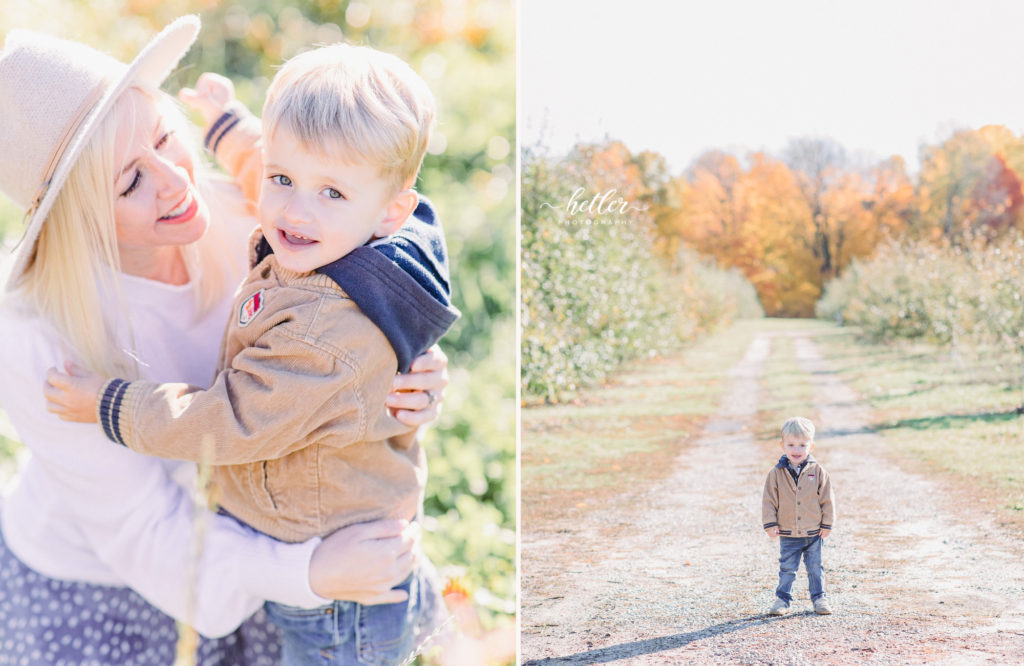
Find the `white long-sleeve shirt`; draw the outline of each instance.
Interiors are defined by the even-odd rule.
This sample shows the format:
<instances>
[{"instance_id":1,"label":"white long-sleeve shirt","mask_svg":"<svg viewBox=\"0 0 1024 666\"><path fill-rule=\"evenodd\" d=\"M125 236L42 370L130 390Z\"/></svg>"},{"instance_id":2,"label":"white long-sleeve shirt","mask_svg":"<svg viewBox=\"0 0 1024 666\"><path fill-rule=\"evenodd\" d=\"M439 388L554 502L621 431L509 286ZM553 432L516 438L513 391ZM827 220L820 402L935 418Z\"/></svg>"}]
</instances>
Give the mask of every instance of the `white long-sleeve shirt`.
<instances>
[{"instance_id":1,"label":"white long-sleeve shirt","mask_svg":"<svg viewBox=\"0 0 1024 666\"><path fill-rule=\"evenodd\" d=\"M50 577L101 584L130 586L160 610L190 624L207 637L228 634L268 599L309 608L326 602L311 591L308 580L308 563L319 538L297 544L281 543L241 525L232 519L195 508L190 491L196 476L195 464L143 456L108 441L97 424L68 423L47 412L43 389L46 370L74 359L51 326L19 309L17 301L9 298L0 308L0 404L31 454L15 488L3 501L2 528L6 544L26 565ZM219 306L197 319L191 285L175 286L124 275L120 281L137 357L143 362L144 379L206 385L212 377L217 349L231 299L230 288ZM208 522L198 558L195 553L195 516Z\"/></svg>"}]
</instances>

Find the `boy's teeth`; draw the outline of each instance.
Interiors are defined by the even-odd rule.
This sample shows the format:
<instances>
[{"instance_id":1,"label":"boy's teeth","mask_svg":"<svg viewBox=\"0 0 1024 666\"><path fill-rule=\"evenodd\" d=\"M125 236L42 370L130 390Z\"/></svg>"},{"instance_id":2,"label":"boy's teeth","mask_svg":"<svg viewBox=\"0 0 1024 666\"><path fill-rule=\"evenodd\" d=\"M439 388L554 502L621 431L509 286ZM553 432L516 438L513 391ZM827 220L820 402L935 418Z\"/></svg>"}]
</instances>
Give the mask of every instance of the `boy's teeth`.
<instances>
[{"instance_id":1,"label":"boy's teeth","mask_svg":"<svg viewBox=\"0 0 1024 666\"><path fill-rule=\"evenodd\" d=\"M307 237L282 230L282 232L287 242L296 246L302 246L314 244L316 241Z\"/></svg>"}]
</instances>

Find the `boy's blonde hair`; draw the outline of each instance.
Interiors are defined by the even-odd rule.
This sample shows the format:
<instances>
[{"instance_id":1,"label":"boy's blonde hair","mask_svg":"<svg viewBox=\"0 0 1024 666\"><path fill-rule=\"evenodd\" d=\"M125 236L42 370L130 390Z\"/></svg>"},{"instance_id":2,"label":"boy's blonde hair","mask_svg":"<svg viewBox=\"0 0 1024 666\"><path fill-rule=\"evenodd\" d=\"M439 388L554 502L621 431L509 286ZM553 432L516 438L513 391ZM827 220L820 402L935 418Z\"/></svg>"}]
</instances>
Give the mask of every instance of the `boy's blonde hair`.
<instances>
[{"instance_id":1,"label":"boy's blonde hair","mask_svg":"<svg viewBox=\"0 0 1024 666\"><path fill-rule=\"evenodd\" d=\"M434 99L425 81L398 57L368 47L334 44L305 52L292 58L281 67L269 88L263 112L264 135L271 138L282 125L291 130L306 147L349 164L377 165L395 193L413 187L428 143L435 115Z\"/></svg>"},{"instance_id":2,"label":"boy's blonde hair","mask_svg":"<svg viewBox=\"0 0 1024 666\"><path fill-rule=\"evenodd\" d=\"M136 362L130 350L116 348L116 325L104 315L117 309L104 306L103 298L113 295L120 299L116 277L120 267L114 209L117 194L113 176L116 172L114 148L120 123L124 117L133 118L135 109L127 89L113 108L100 123L73 167L42 227L33 252L23 273L12 286L12 292L21 295L41 318L49 322L79 357L79 362L89 369L110 376L139 377ZM218 249L218 237L208 231L200 241L180 247L190 279L197 282L197 305L200 312L209 308L225 291L227 278L221 265L222 250ZM193 153L196 141L188 139L188 123L172 98L156 89L134 88L158 105L169 128L175 130ZM202 197L204 176L196 160L196 181ZM116 109L125 109L127 114L117 113ZM121 310L131 316L122 303Z\"/></svg>"},{"instance_id":3,"label":"boy's blonde hair","mask_svg":"<svg viewBox=\"0 0 1024 666\"><path fill-rule=\"evenodd\" d=\"M815 431L815 427L812 421L803 417L791 417L785 421L782 427L782 436L786 435L806 437L810 441L814 441Z\"/></svg>"}]
</instances>

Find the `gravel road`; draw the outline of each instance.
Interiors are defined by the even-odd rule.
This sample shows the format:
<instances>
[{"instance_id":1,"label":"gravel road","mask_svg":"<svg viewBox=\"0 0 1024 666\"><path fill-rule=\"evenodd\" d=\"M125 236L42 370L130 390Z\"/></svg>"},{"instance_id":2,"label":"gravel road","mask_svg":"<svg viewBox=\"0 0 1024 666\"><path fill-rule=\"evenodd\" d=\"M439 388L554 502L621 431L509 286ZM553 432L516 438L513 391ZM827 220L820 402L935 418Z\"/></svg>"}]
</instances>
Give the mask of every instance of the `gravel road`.
<instances>
[{"instance_id":1,"label":"gravel road","mask_svg":"<svg viewBox=\"0 0 1024 666\"><path fill-rule=\"evenodd\" d=\"M836 526L823 549L827 588L835 614L826 617L812 614L802 567L795 586L793 610L785 617L767 617L777 579L778 541L768 539L760 528L760 492L766 472L775 461L752 436L765 360L769 357L773 336L759 333L733 370L726 399L695 442L679 455L670 477L623 491L612 504L593 511L567 511L563 519L523 526L521 545L522 596L521 657L523 664L1024 664L1024 543L999 531L989 516L922 476L902 469L887 456L883 438L867 429L871 411L829 369L809 334L792 333L800 367L814 381L819 430L815 456L831 473L838 506Z\"/></svg>"}]
</instances>

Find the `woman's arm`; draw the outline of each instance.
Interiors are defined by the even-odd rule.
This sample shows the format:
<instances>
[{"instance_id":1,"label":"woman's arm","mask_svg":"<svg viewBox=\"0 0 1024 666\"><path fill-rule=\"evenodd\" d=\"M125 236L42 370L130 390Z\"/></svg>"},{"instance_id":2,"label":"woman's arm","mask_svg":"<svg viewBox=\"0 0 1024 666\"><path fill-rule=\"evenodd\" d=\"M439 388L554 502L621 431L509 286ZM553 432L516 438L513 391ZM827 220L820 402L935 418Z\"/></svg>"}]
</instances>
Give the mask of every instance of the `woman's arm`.
<instances>
[{"instance_id":1,"label":"woman's arm","mask_svg":"<svg viewBox=\"0 0 1024 666\"><path fill-rule=\"evenodd\" d=\"M197 628L203 635L216 636L231 632L267 599L307 608L325 602L314 590L334 597L361 600L387 595L388 589L407 575L417 531L390 520L373 533L340 530L321 544L319 539L289 545L258 533L229 518L196 507L189 493L171 478L161 461L110 445L96 426L65 423L46 411L39 380L45 368L56 363L62 351L33 325L4 311L0 326L6 343L0 355L5 370L0 385L0 402L47 480L55 501L73 516L73 525L47 525L48 530L80 533L97 558L121 580L162 611ZM374 553L379 559L370 562L352 555L359 552ZM201 537L196 529L198 522L206 523ZM19 556L29 556L29 549L21 549ZM73 551L59 557L75 558ZM30 556L27 564L39 566Z\"/></svg>"}]
</instances>

